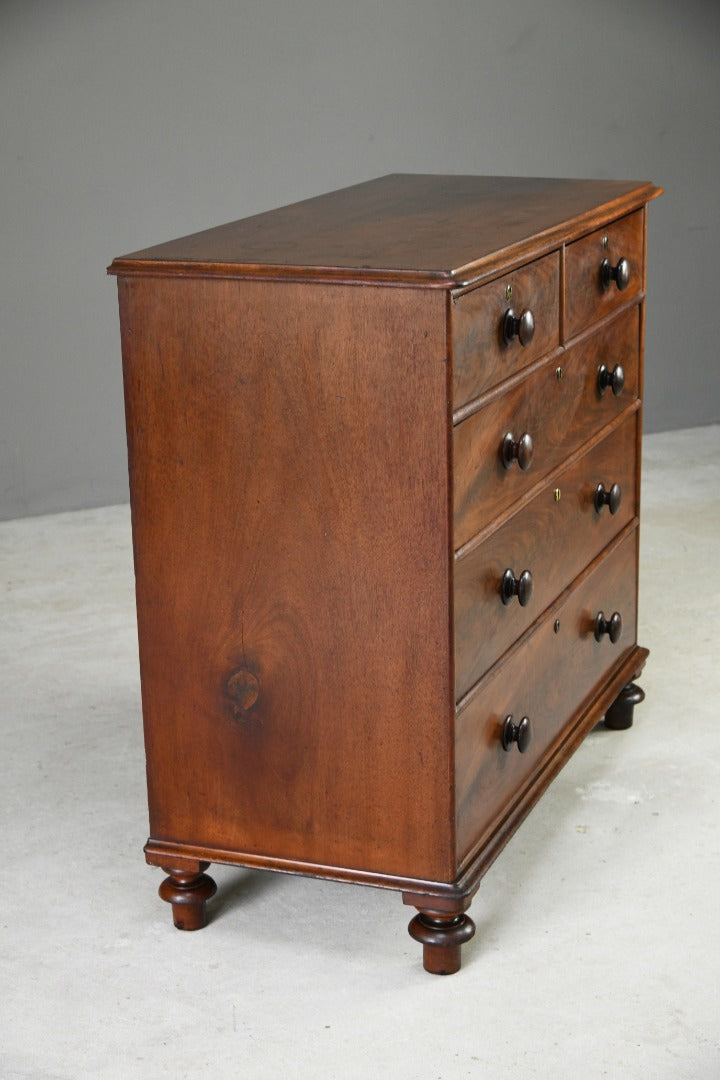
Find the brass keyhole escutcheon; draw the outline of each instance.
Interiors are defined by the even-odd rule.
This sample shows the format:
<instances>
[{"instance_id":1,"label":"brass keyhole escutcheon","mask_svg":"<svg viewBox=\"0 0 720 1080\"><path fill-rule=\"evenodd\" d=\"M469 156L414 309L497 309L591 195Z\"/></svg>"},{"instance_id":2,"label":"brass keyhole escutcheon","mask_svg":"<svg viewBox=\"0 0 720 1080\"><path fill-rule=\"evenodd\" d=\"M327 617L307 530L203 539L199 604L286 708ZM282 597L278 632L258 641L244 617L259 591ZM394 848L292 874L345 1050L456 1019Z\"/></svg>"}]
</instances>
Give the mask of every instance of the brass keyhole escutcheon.
<instances>
[{"instance_id":1,"label":"brass keyhole escutcheon","mask_svg":"<svg viewBox=\"0 0 720 1080\"><path fill-rule=\"evenodd\" d=\"M252 672L246 669L240 669L228 678L226 685L226 692L230 700L233 713L237 719L243 719L248 712L253 708L259 696L260 688L258 680Z\"/></svg>"},{"instance_id":2,"label":"brass keyhole escutcheon","mask_svg":"<svg viewBox=\"0 0 720 1080\"><path fill-rule=\"evenodd\" d=\"M506 300L511 300L513 292L513 288L511 284L506 284L505 295Z\"/></svg>"}]
</instances>

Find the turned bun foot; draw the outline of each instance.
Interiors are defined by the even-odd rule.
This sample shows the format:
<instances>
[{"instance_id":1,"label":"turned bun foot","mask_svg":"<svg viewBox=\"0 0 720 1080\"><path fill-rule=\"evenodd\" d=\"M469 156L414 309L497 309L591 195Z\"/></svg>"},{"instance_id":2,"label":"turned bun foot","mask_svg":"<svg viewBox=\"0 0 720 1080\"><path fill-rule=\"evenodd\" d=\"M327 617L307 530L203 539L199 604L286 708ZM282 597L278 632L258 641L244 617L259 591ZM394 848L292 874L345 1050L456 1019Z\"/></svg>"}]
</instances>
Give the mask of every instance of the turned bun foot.
<instances>
[{"instance_id":1,"label":"turned bun foot","mask_svg":"<svg viewBox=\"0 0 720 1080\"><path fill-rule=\"evenodd\" d=\"M461 965L461 945L472 938L475 932L475 924L467 914L448 916L420 912L409 924L409 932L412 937L423 945L423 965L425 970L432 974L445 975L452 974L458 971Z\"/></svg>"},{"instance_id":2,"label":"turned bun foot","mask_svg":"<svg viewBox=\"0 0 720 1080\"><path fill-rule=\"evenodd\" d=\"M606 712L604 722L607 728L614 730L624 730L630 728L633 722L633 712L635 705L640 704L645 698L644 692L637 684L628 683L623 689L615 701Z\"/></svg>"},{"instance_id":3,"label":"turned bun foot","mask_svg":"<svg viewBox=\"0 0 720 1080\"><path fill-rule=\"evenodd\" d=\"M215 894L217 887L213 879L203 872L210 863L198 863L194 869L175 867L161 867L169 875L161 884L159 888L160 897L171 904L174 926L181 930L196 930L205 926L207 921L205 903Z\"/></svg>"}]
</instances>

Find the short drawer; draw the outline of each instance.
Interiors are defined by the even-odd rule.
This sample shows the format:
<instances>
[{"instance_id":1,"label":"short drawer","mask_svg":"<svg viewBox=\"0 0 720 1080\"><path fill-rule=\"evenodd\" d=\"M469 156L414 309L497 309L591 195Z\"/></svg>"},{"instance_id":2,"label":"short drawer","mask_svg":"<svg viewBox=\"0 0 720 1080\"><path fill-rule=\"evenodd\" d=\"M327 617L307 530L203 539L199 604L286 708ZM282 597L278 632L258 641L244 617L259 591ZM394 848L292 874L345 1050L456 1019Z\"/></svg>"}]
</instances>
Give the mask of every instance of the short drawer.
<instances>
[{"instance_id":1,"label":"short drawer","mask_svg":"<svg viewBox=\"0 0 720 1080\"><path fill-rule=\"evenodd\" d=\"M519 499L546 474L560 465L570 453L579 448L587 439L625 409L637 397L640 324L637 306L622 313L598 333L537 368L533 373L490 401L456 426L453 431L454 477L454 546L459 549L503 510ZM532 442L532 457L523 456L524 469L514 460L503 456L507 435L517 448L525 436ZM598 373L602 366L609 380L615 374L615 385L602 389Z\"/></svg>"},{"instance_id":2,"label":"short drawer","mask_svg":"<svg viewBox=\"0 0 720 1080\"><path fill-rule=\"evenodd\" d=\"M453 400L456 409L559 345L559 252L554 252L453 300L451 309L454 389ZM506 317L510 311L522 322L518 331L506 336ZM534 329L529 340L527 331L530 318ZM514 329L508 318L508 331Z\"/></svg>"},{"instance_id":3,"label":"short drawer","mask_svg":"<svg viewBox=\"0 0 720 1080\"><path fill-rule=\"evenodd\" d=\"M591 696L636 642L636 579L637 529L632 530L609 551L518 645L483 681L456 715L456 837L458 862L462 862L501 818L531 780ZM510 715L517 726L527 716L531 733L530 744L522 754L514 742L505 750L501 741L506 718ZM622 634L614 644L606 634L596 641L595 620L599 611L608 618L617 611L622 617Z\"/></svg>"},{"instance_id":4,"label":"short drawer","mask_svg":"<svg viewBox=\"0 0 720 1080\"><path fill-rule=\"evenodd\" d=\"M608 314L640 292L643 286L643 210L616 221L569 245L565 254L564 337L567 341L588 325ZM618 278L608 280L608 270ZM624 284L623 271L627 271L627 284ZM608 266L603 274L604 263Z\"/></svg>"},{"instance_id":5,"label":"short drawer","mask_svg":"<svg viewBox=\"0 0 720 1080\"><path fill-rule=\"evenodd\" d=\"M636 462L637 412L633 412L614 431L551 481L491 536L458 559L455 568L455 662L456 700L460 699L568 584L607 546L636 513ZM502 588L503 576L509 573L519 584L519 594L503 603ZM528 578L521 575L529 575L532 583L529 598L526 591ZM612 497L613 514L606 502Z\"/></svg>"}]
</instances>

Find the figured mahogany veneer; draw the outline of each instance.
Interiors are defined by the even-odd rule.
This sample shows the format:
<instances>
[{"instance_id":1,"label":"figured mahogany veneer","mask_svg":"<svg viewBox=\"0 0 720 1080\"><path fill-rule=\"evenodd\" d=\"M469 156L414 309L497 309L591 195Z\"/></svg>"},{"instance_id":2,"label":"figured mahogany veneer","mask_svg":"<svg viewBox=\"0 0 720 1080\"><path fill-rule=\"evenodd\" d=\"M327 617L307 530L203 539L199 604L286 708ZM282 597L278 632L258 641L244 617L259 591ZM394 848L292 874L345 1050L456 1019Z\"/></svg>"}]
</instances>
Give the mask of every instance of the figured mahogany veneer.
<instances>
[{"instance_id":1,"label":"figured mahogany veneer","mask_svg":"<svg viewBox=\"0 0 720 1080\"><path fill-rule=\"evenodd\" d=\"M489 828L501 818L514 798L521 794L524 780L531 778L555 740L562 737L577 708L577 685L584 686L589 697L614 666L634 647L636 627L635 569L637 554L637 529L630 531L580 579L576 587L560 597L539 621L459 708L456 725L456 771L457 855L460 866L481 845ZM499 734L504 718L511 713L517 722L527 714L533 733L525 753L503 751ZM594 640L594 621L599 607L607 612L621 611L622 633L618 643Z\"/></svg>"},{"instance_id":2,"label":"figured mahogany veneer","mask_svg":"<svg viewBox=\"0 0 720 1080\"><path fill-rule=\"evenodd\" d=\"M480 407L454 428L454 543L459 549L506 508L529 491L542 478L630 406L637 397L640 341L639 309L634 305L590 336L540 362L525 376L512 380L511 388L487 396ZM526 471L516 465L506 469L500 454L503 437L510 430L516 439L529 432L533 443L532 462ZM619 362L624 369L624 389L620 395L598 392L598 370L602 364L612 367Z\"/></svg>"},{"instance_id":3,"label":"figured mahogany veneer","mask_svg":"<svg viewBox=\"0 0 720 1080\"><path fill-rule=\"evenodd\" d=\"M607 712L609 725L626 728L642 692L631 684L648 654L636 644L637 530L646 203L660 193L652 184L397 174L116 259L109 270L118 276L150 819L146 859L168 873L160 891L181 930L199 929L212 909L212 861L394 888L418 911L410 926L429 972L451 974L475 928L467 911L484 872L588 730Z\"/></svg>"},{"instance_id":4,"label":"figured mahogany veneer","mask_svg":"<svg viewBox=\"0 0 720 1080\"><path fill-rule=\"evenodd\" d=\"M535 496L481 542L471 545L455 566L455 665L456 695L459 700L562 591L636 514L635 449L637 438L637 412L630 412L612 432L577 459L545 482ZM528 569L534 582L529 602L523 607L516 599L504 606L499 597L502 575L510 567L518 575ZM597 485L619 484L622 502L614 515L605 506L598 512L595 503Z\"/></svg>"},{"instance_id":5,"label":"figured mahogany veneer","mask_svg":"<svg viewBox=\"0 0 720 1080\"><path fill-rule=\"evenodd\" d=\"M644 287L643 212L635 212L569 245L566 250L565 293L566 300L565 335L570 337L582 330L584 326L608 314L627 302L635 299ZM613 283L603 287L599 267L606 258L614 268L622 258L628 263L629 281L623 289Z\"/></svg>"},{"instance_id":6,"label":"figured mahogany veneer","mask_svg":"<svg viewBox=\"0 0 720 1080\"><path fill-rule=\"evenodd\" d=\"M428 878L445 877L452 862L441 841L451 812L447 706L451 693L446 646L449 584L443 293L263 282L156 278L119 280L123 325L135 329L124 340L130 453L139 636L150 797L150 836L199 846ZM256 680L255 700L237 701L238 672ZM387 777L395 774L414 791L411 807Z\"/></svg>"},{"instance_id":7,"label":"figured mahogany veneer","mask_svg":"<svg viewBox=\"0 0 720 1080\"><path fill-rule=\"evenodd\" d=\"M458 296L451 306L453 361L453 400L456 408L479 396L482 392L527 366L559 345L559 288L560 260L559 253L555 251L541 259L501 277L482 287ZM518 336L507 342L503 330L505 312L512 310L519 316L526 311L532 312L534 331L529 342L523 343Z\"/></svg>"}]
</instances>

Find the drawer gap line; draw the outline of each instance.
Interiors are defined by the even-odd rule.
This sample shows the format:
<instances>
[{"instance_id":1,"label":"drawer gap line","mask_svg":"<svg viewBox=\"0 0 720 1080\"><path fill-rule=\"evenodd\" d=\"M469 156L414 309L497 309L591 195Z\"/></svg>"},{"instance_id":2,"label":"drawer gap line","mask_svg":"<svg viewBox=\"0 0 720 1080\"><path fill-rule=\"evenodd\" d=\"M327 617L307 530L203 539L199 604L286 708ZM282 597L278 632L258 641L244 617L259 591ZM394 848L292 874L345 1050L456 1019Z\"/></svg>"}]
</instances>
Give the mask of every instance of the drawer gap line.
<instances>
[{"instance_id":1,"label":"drawer gap line","mask_svg":"<svg viewBox=\"0 0 720 1080\"><path fill-rule=\"evenodd\" d=\"M463 711L481 688L482 684L489 676L494 674L510 661L517 651L525 646L530 639L541 627L545 617L553 608L562 604L570 593L588 577L602 560L616 549L639 524L638 516L634 516L624 527L566 587L556 596L525 631L480 677L456 703L456 715Z\"/></svg>"},{"instance_id":2,"label":"drawer gap line","mask_svg":"<svg viewBox=\"0 0 720 1080\"><path fill-rule=\"evenodd\" d=\"M604 439L609 436L630 416L640 410L642 404L639 397L629 405L627 409L615 417L566 458L554 469L543 477L519 499L496 517L455 551L455 562L457 563L476 548L521 510L547 486L555 486L555 481L562 472L576 464L583 456L591 451Z\"/></svg>"}]
</instances>

